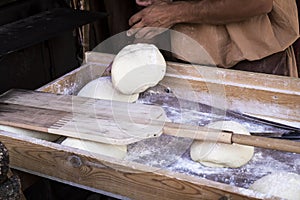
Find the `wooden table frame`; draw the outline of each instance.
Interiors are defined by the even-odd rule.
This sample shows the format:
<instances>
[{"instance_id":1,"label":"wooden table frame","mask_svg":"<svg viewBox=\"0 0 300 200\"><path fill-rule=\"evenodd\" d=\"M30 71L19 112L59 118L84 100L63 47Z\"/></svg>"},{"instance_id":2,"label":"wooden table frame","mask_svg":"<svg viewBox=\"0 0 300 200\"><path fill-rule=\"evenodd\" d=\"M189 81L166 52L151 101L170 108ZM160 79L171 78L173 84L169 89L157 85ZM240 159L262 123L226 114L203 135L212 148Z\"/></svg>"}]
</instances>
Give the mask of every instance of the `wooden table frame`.
<instances>
[{"instance_id":1,"label":"wooden table frame","mask_svg":"<svg viewBox=\"0 0 300 200\"><path fill-rule=\"evenodd\" d=\"M49 178L87 189L119 198L142 199L239 199L277 199L250 190L216 182L209 180L163 169L159 169L132 162L125 162L105 156L95 158L88 152L65 146L55 143L27 137L21 137L11 133L0 131L0 139L9 150L11 163L11 167L40 176ZM273 117L299 123L300 117L300 83L299 79L252 73L173 63L168 63L168 73L161 83L165 85L171 85L173 90L182 91L182 98L189 95L182 83L181 79L188 80L195 92L194 100L200 102L206 101L210 94L207 84L224 88L226 108L248 113ZM79 78L82 85L101 75L105 68L113 58L113 55L89 53L86 55L88 63L39 89L41 91L57 93L64 93L64 88L78 87L72 83ZM265 105L257 109L248 109L259 104ZM207 74L206 78L200 74ZM246 109L239 105L246 105Z\"/></svg>"}]
</instances>

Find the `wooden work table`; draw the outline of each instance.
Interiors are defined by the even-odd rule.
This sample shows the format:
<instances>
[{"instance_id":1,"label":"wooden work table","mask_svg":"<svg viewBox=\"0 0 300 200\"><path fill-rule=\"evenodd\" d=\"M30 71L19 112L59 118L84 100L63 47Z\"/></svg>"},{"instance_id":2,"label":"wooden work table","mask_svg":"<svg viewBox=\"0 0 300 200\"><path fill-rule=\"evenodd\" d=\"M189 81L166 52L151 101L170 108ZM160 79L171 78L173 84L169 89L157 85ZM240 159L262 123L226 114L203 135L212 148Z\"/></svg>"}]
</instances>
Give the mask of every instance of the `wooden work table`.
<instances>
[{"instance_id":1,"label":"wooden work table","mask_svg":"<svg viewBox=\"0 0 300 200\"><path fill-rule=\"evenodd\" d=\"M104 156L95 156L89 152L61 145L57 143L21 136L8 132L0 131L0 141L4 143L10 152L11 167L26 172L94 191L118 198L141 199L248 199L275 199L267 195L261 194L245 188L239 187L168 169L154 167L135 162L115 159ZM187 98L197 102L209 104L220 109L229 109L253 115L283 120L287 123L300 125L300 83L299 79L252 73L173 63L168 63L168 71L161 84L169 88L177 94L179 98ZM64 94L76 94L88 82L102 75L106 67L113 58L111 54L87 53L87 62L79 68L37 90L48 92ZM192 88L192 91L187 89L186 85Z\"/></svg>"}]
</instances>

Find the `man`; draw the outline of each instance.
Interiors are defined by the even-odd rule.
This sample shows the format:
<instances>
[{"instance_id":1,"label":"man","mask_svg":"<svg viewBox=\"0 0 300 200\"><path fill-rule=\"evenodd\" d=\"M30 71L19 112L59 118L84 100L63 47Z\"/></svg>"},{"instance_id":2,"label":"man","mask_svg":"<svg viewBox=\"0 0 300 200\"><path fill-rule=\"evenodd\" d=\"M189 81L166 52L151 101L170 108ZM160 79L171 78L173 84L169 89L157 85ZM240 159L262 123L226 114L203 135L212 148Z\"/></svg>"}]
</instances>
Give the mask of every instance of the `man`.
<instances>
[{"instance_id":1,"label":"man","mask_svg":"<svg viewBox=\"0 0 300 200\"><path fill-rule=\"evenodd\" d=\"M136 3L142 6L146 6L145 8L131 17L129 23L131 29L127 31L128 36L134 36L138 38L150 39L161 33L164 29L156 29L152 27L167 28L171 28L188 36L198 42L210 56L215 64L219 67L229 68L257 72L297 77L298 75L294 53L291 45L295 42L299 35L298 17L296 4L295 0L205 0L183 1L157 0L136 0ZM187 55L196 50L187 45L186 40L175 34L171 36L172 51L179 55ZM187 60L203 65L202 56L194 55Z\"/></svg>"}]
</instances>

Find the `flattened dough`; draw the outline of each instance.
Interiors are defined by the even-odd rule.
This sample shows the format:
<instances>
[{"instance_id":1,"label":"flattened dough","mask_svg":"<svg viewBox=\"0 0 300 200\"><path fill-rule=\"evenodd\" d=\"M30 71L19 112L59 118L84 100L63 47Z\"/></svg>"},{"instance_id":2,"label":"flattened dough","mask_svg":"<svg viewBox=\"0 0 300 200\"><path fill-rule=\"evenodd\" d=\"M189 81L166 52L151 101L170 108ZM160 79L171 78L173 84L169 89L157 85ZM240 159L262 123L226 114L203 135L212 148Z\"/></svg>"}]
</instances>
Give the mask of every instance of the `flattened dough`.
<instances>
[{"instance_id":1,"label":"flattened dough","mask_svg":"<svg viewBox=\"0 0 300 200\"><path fill-rule=\"evenodd\" d=\"M242 166L246 164L252 157L254 153L254 147L247 146L235 144L228 144L216 143L201 141L194 141L191 146L190 153L192 160L199 162L204 165L210 167L224 167L237 168ZM243 134L250 135L247 129L240 124L236 122L228 121L219 121L208 125L208 127L218 129L237 132Z\"/></svg>"},{"instance_id":2,"label":"flattened dough","mask_svg":"<svg viewBox=\"0 0 300 200\"><path fill-rule=\"evenodd\" d=\"M0 125L0 129L6 131L17 134L21 136L26 136L40 139L49 141L53 141L59 138L60 136L58 135L50 134L42 132L35 131L23 129L21 128L17 128L8 126Z\"/></svg>"},{"instance_id":3,"label":"flattened dough","mask_svg":"<svg viewBox=\"0 0 300 200\"><path fill-rule=\"evenodd\" d=\"M127 146L125 145L113 145L102 143L83 140L72 138L68 137L70 138L66 138L62 143L62 145L73 147L91 152L96 154L93 156L97 157L96 153L97 154L99 154L116 158L122 159L126 156L127 152Z\"/></svg>"},{"instance_id":4,"label":"flattened dough","mask_svg":"<svg viewBox=\"0 0 300 200\"><path fill-rule=\"evenodd\" d=\"M150 87L157 85L159 81L163 79L166 71L166 63L164 58L158 49L155 45L151 44L138 43L126 46L117 54L112 65L111 73L113 86L123 94L130 94L139 93L144 91Z\"/></svg>"},{"instance_id":5,"label":"flattened dough","mask_svg":"<svg viewBox=\"0 0 300 200\"><path fill-rule=\"evenodd\" d=\"M140 94L127 95L120 93L118 90L114 89L110 77L101 77L92 81L87 84L79 91L78 96L88 97L106 100L112 100L126 102L134 102L138 99L139 95Z\"/></svg>"},{"instance_id":6,"label":"flattened dough","mask_svg":"<svg viewBox=\"0 0 300 200\"><path fill-rule=\"evenodd\" d=\"M278 172L276 173L270 174L263 177L254 182L250 187L250 189L263 193L274 196L290 200L300 200L300 175L294 173Z\"/></svg>"}]
</instances>

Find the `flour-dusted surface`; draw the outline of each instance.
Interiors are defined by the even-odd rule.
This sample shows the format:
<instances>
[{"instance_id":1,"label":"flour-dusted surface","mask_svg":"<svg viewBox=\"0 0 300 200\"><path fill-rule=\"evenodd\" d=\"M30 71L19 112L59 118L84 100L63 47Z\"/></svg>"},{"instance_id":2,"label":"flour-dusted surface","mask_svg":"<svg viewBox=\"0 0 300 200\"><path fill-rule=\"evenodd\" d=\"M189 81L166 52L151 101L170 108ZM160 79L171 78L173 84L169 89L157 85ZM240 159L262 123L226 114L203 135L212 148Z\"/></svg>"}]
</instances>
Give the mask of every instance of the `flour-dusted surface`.
<instances>
[{"instance_id":1,"label":"flour-dusted surface","mask_svg":"<svg viewBox=\"0 0 300 200\"><path fill-rule=\"evenodd\" d=\"M135 143L128 146L128 154L126 160L137 162L150 166L159 167L173 171L191 175L196 177L200 177L219 182L240 187L247 188L256 180L268 174L280 171L287 172L292 172L300 174L300 154L296 154L270 150L259 148L255 148L255 152L253 158L245 165L237 169L223 168L214 168L206 167L198 163L191 160L189 153L189 149L193 139L173 137L167 135L163 135L158 138L150 139ZM280 135L289 131L283 129L274 127L261 122L237 115L231 112L224 112L220 110L212 109L208 106L199 104L194 102L179 100L168 89L161 86L157 86L147 91L141 96L137 103L162 105L168 117L172 122L183 123L202 126L214 121L226 120L235 121L242 124L251 132L264 132L277 133L273 135Z\"/></svg>"},{"instance_id":2,"label":"flour-dusted surface","mask_svg":"<svg viewBox=\"0 0 300 200\"><path fill-rule=\"evenodd\" d=\"M223 168L212 168L206 167L190 159L189 150L192 140L187 138L179 138L166 135L163 135L158 138L148 139L128 146L128 154L125 159L150 166L163 168L171 171L178 172L201 178L205 178L210 180L244 188L248 188L252 183L265 175L279 171L292 172L300 174L300 154L296 154L269 150L259 148L255 148L255 152L251 161L247 164L240 168L235 169ZM231 112L225 112L221 110L213 109L209 106L188 101L177 99L169 89L158 85L158 86L148 89L145 93L141 94L137 103L161 105L169 119L173 122L204 126L214 121L227 120L235 121L242 124L251 132L263 132L278 133L276 135L284 134L288 131L253 120L246 117L242 117ZM82 76L77 76L75 81L62 85L57 80L55 84L51 84L51 89L57 93L63 94L76 95L80 89L84 86L86 81L81 79Z\"/></svg>"}]
</instances>

